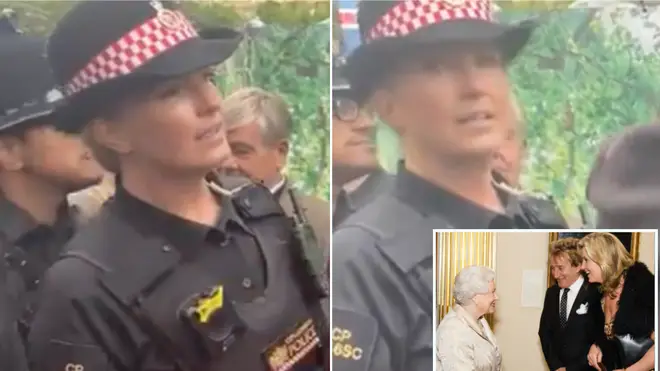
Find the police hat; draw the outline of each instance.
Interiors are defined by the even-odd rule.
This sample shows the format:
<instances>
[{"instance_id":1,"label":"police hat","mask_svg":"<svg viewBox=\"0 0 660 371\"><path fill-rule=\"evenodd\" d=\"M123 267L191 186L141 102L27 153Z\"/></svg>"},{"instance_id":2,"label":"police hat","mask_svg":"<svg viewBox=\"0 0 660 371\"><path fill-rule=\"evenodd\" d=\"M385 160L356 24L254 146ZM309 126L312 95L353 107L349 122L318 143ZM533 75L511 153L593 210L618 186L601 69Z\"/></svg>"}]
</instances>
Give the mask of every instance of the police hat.
<instances>
[{"instance_id":1,"label":"police hat","mask_svg":"<svg viewBox=\"0 0 660 371\"><path fill-rule=\"evenodd\" d=\"M493 17L495 4L490 0L383 0L379 1L361 1L358 6L357 16L362 43L347 59L347 75L353 84L354 77L361 81L360 77L372 70L377 66L391 63L388 57L384 57L384 52L389 56L430 47L449 42L492 41L499 46L506 61L513 59L527 42L535 26L535 21L524 21L516 25L507 25L496 22Z\"/></svg>"},{"instance_id":2,"label":"police hat","mask_svg":"<svg viewBox=\"0 0 660 371\"><path fill-rule=\"evenodd\" d=\"M0 132L16 128L21 124L31 123L35 119L53 114L58 104L63 99L63 94L57 89L44 53L45 39L23 35L12 23L8 17L2 17L0 21Z\"/></svg>"},{"instance_id":3,"label":"police hat","mask_svg":"<svg viewBox=\"0 0 660 371\"><path fill-rule=\"evenodd\" d=\"M164 78L177 77L210 66L218 64L230 57L237 48L242 38L240 33L224 26L198 31L172 1L141 0L133 1L83 0L73 7L56 26L48 41L47 54L56 80L62 87L67 98L74 101L92 91L102 91L107 86L115 86L120 82L143 78Z\"/></svg>"}]
</instances>

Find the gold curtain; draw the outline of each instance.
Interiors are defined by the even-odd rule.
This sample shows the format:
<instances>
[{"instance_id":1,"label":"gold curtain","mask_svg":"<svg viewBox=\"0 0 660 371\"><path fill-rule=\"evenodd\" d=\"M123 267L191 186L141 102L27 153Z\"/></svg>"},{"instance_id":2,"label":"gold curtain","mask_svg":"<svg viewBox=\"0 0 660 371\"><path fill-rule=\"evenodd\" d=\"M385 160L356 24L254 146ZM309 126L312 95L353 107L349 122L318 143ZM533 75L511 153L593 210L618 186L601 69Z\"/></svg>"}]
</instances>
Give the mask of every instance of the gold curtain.
<instances>
[{"instance_id":1,"label":"gold curtain","mask_svg":"<svg viewBox=\"0 0 660 371\"><path fill-rule=\"evenodd\" d=\"M438 309L438 324L454 303L453 292L454 279L462 268L473 265L480 265L495 269L495 233L491 232L436 232L436 273ZM486 317L491 326L493 326L493 319L491 314Z\"/></svg>"}]
</instances>

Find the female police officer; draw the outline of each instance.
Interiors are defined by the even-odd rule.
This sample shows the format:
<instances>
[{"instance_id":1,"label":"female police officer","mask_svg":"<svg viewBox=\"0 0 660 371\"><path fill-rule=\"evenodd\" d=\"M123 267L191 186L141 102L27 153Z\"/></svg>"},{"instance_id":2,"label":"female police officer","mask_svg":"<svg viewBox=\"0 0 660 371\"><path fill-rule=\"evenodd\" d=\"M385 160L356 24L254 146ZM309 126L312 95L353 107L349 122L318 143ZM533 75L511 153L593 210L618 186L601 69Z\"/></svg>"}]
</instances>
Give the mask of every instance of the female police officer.
<instances>
[{"instance_id":1,"label":"female police officer","mask_svg":"<svg viewBox=\"0 0 660 371\"><path fill-rule=\"evenodd\" d=\"M346 74L356 95L400 135L404 160L395 178L392 189L352 216L335 230L333 237L333 370L421 371L433 368L433 287L431 230L447 228L548 228L531 216L526 203L514 194L493 185L491 174L493 154L502 144L510 113L510 89L505 66L525 44L533 29L526 24L511 26L496 23L492 17L492 2L487 0L399 1L362 1L358 10L358 21L363 42L347 59Z\"/></svg>"},{"instance_id":2,"label":"female police officer","mask_svg":"<svg viewBox=\"0 0 660 371\"><path fill-rule=\"evenodd\" d=\"M210 67L227 59L239 44L239 34L227 28L198 32L173 4L155 1L80 1L60 22L49 39L48 56L57 79L66 89L71 117L85 127L85 133L103 165L118 175L116 194L95 219L69 243L67 255L49 270L44 287L42 306L30 335L30 359L36 371L65 370L262 370L304 363L319 364L315 357L319 339L291 272L291 261L287 256L292 228L267 189L247 186L232 197L216 194L205 180L206 174L229 157L221 114L221 103Z\"/></svg>"}]
</instances>

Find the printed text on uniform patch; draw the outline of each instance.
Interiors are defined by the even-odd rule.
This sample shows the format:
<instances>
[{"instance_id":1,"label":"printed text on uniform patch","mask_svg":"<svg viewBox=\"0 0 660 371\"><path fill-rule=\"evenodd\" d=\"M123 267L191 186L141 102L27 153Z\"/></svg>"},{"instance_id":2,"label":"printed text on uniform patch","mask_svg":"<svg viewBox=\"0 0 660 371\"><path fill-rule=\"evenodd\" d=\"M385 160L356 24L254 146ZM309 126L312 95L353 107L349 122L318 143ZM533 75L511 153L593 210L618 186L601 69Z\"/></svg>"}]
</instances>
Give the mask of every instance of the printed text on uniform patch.
<instances>
[{"instance_id":1,"label":"printed text on uniform patch","mask_svg":"<svg viewBox=\"0 0 660 371\"><path fill-rule=\"evenodd\" d=\"M296 328L293 333L289 334L273 343L264 353L266 361L271 371L286 371L291 369L300 361L318 346L320 340L317 334L312 320L308 319Z\"/></svg>"}]
</instances>

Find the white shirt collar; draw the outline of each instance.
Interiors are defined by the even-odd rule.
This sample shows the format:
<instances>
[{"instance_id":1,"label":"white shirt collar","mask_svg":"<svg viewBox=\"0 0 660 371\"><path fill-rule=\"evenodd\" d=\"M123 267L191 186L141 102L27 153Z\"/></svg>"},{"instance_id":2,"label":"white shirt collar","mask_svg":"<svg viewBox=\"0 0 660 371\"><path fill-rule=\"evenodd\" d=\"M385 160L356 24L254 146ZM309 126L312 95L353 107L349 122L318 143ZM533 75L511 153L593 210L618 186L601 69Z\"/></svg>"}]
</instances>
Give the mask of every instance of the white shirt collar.
<instances>
[{"instance_id":1,"label":"white shirt collar","mask_svg":"<svg viewBox=\"0 0 660 371\"><path fill-rule=\"evenodd\" d=\"M358 188L364 183L369 176L369 174L365 174L346 183L342 188L347 194L349 194L356 190Z\"/></svg>"},{"instance_id":2,"label":"white shirt collar","mask_svg":"<svg viewBox=\"0 0 660 371\"><path fill-rule=\"evenodd\" d=\"M284 185L286 181L286 178L282 176L281 180L272 186L270 188L271 193L274 194L281 190Z\"/></svg>"},{"instance_id":3,"label":"white shirt collar","mask_svg":"<svg viewBox=\"0 0 660 371\"><path fill-rule=\"evenodd\" d=\"M569 287L570 291L569 292L577 293L582 286L584 282L584 278L581 274L578 279L570 286Z\"/></svg>"}]
</instances>

